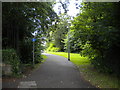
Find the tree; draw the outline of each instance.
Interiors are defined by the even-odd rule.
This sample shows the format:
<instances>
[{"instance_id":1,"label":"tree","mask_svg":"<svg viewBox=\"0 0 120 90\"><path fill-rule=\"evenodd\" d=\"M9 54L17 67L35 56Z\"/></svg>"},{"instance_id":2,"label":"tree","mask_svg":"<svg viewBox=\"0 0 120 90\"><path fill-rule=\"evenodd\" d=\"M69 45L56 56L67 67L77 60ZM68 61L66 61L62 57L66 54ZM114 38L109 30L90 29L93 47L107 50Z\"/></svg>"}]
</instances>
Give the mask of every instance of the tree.
<instances>
[{"instance_id":1,"label":"tree","mask_svg":"<svg viewBox=\"0 0 120 90\"><path fill-rule=\"evenodd\" d=\"M120 58L118 54L118 52L120 49L120 34L119 27L118 27L120 24L118 21L119 20L118 13L120 11L118 11L120 7L119 8L119 3L102 3L86 2L88 3L83 3L83 5L81 9L82 12L76 17L72 23L73 25L72 29L74 32L75 33L73 37L80 41L78 43L83 50L80 52L84 54L84 55L88 55L90 59L92 64L101 71L106 72L113 72L118 73L119 71L119 67L118 63Z\"/></svg>"},{"instance_id":2,"label":"tree","mask_svg":"<svg viewBox=\"0 0 120 90\"><path fill-rule=\"evenodd\" d=\"M69 29L68 20L71 18L69 16L62 14L64 15L60 15L58 20L57 18L55 25L54 23L50 28L50 31L48 39L48 43L52 42L52 43L56 45L54 46L59 48L59 51L65 51L64 45L65 45L64 39L66 38L66 34L68 33L68 27ZM49 45L48 46L49 48Z\"/></svg>"},{"instance_id":3,"label":"tree","mask_svg":"<svg viewBox=\"0 0 120 90\"><path fill-rule=\"evenodd\" d=\"M20 57L21 61L24 63L31 63L32 59L32 40L31 40L33 37L32 32L33 34L36 30L39 34L37 37L39 36L39 38L44 37L47 33L48 26L57 18L57 14L53 11L52 7L52 3L48 2L40 3L22 2L21 3L15 2L4 2L2 7L3 9L3 16L2 14L3 25L2 23L3 31L3 49L10 48L14 48L17 52L17 53ZM41 43L40 39L39 41L36 42L36 45L39 43L40 45ZM37 49L38 47L36 46L36 50L39 51L43 48L41 48ZM40 54L39 56L41 57Z\"/></svg>"}]
</instances>

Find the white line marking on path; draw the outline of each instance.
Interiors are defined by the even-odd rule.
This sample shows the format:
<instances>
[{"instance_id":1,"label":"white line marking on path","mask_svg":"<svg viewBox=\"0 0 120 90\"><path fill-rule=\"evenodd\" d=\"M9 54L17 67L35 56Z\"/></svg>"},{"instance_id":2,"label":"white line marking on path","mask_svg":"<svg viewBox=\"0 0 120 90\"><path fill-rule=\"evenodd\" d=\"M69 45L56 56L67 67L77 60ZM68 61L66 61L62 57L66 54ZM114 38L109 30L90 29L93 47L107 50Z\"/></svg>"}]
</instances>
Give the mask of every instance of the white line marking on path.
<instances>
[{"instance_id":1,"label":"white line marking on path","mask_svg":"<svg viewBox=\"0 0 120 90\"><path fill-rule=\"evenodd\" d=\"M19 83L18 88L37 88L37 85L35 81L23 81Z\"/></svg>"}]
</instances>

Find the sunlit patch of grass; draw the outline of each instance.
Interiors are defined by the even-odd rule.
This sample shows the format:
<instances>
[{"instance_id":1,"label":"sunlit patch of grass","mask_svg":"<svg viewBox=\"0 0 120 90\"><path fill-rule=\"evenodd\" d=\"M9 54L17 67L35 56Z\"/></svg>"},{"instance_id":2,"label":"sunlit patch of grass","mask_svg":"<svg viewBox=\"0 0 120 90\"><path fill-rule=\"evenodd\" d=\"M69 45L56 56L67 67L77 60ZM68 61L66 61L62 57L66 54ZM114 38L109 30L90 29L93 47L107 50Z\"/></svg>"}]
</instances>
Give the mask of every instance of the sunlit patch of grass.
<instances>
[{"instance_id":1,"label":"sunlit patch of grass","mask_svg":"<svg viewBox=\"0 0 120 90\"><path fill-rule=\"evenodd\" d=\"M71 53L70 54L70 61L74 63L76 65L85 65L90 63L90 62L87 57L83 57L79 55L81 54ZM61 56L68 58L68 53L62 52L48 52L48 53Z\"/></svg>"},{"instance_id":2,"label":"sunlit patch of grass","mask_svg":"<svg viewBox=\"0 0 120 90\"><path fill-rule=\"evenodd\" d=\"M40 56L44 59L41 60L41 63L39 63L35 64L34 68L38 68L40 64L44 63L46 61L47 57L48 56L42 55Z\"/></svg>"},{"instance_id":3,"label":"sunlit patch of grass","mask_svg":"<svg viewBox=\"0 0 120 90\"><path fill-rule=\"evenodd\" d=\"M41 61L42 63L46 61L47 57L48 56L42 55L43 60Z\"/></svg>"}]
</instances>

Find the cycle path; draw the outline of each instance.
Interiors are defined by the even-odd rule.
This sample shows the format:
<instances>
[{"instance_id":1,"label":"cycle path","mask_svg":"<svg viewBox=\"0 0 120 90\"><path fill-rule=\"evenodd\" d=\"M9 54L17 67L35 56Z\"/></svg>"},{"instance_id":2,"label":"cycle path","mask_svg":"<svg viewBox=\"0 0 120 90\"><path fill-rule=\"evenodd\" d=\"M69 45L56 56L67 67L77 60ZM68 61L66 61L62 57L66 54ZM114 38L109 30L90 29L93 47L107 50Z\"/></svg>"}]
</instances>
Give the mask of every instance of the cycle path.
<instances>
[{"instance_id":1,"label":"cycle path","mask_svg":"<svg viewBox=\"0 0 120 90\"><path fill-rule=\"evenodd\" d=\"M25 79L23 80L25 81L22 82L24 86L26 84L23 82L27 82L26 83L31 81L31 84L33 81L33 87L36 86L34 87L41 88L95 88L94 86L90 85L91 84L83 80L81 76L80 77L80 73L76 67L73 63L67 60L68 59L61 56L49 54L44 53L42 53L48 57L44 63L40 65L40 67L34 71L33 70L32 74ZM22 87L22 86L23 85L19 86Z\"/></svg>"}]
</instances>

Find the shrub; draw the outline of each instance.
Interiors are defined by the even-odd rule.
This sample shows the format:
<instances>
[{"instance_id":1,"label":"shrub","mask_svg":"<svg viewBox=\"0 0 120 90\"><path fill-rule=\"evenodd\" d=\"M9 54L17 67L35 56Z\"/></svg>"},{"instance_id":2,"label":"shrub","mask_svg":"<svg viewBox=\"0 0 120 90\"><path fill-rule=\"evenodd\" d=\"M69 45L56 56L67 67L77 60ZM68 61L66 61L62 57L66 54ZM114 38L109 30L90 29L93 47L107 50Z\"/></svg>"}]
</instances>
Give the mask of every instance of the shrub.
<instances>
[{"instance_id":1,"label":"shrub","mask_svg":"<svg viewBox=\"0 0 120 90\"><path fill-rule=\"evenodd\" d=\"M48 49L47 47L47 51L51 51L52 47L54 47L54 44L52 43L50 43Z\"/></svg>"},{"instance_id":2,"label":"shrub","mask_svg":"<svg viewBox=\"0 0 120 90\"><path fill-rule=\"evenodd\" d=\"M109 67L111 66L106 64L104 59L100 56L97 56L92 59L91 60L91 64L93 64L96 69L100 72L109 73L113 73L113 71L111 67ZM108 64L109 64L109 63L108 62Z\"/></svg>"},{"instance_id":3,"label":"shrub","mask_svg":"<svg viewBox=\"0 0 120 90\"><path fill-rule=\"evenodd\" d=\"M55 52L57 52L61 50L57 47L52 47L50 51Z\"/></svg>"},{"instance_id":4,"label":"shrub","mask_svg":"<svg viewBox=\"0 0 120 90\"><path fill-rule=\"evenodd\" d=\"M32 57L33 53L32 55L33 48L33 44L31 40L32 39L26 39L20 43L20 59L23 64L33 63L32 62Z\"/></svg>"},{"instance_id":5,"label":"shrub","mask_svg":"<svg viewBox=\"0 0 120 90\"><path fill-rule=\"evenodd\" d=\"M106 73L112 73L113 72L111 66L110 68L109 62L105 62L106 60L106 58L100 54L99 50L93 49L90 44L87 43L83 46L82 47L83 50L80 52L82 56L86 56L89 57L89 61L90 60L92 65L94 65L94 67L98 69L98 71Z\"/></svg>"},{"instance_id":6,"label":"shrub","mask_svg":"<svg viewBox=\"0 0 120 90\"><path fill-rule=\"evenodd\" d=\"M13 49L3 49L2 52L2 61L6 64L8 64L12 66L12 71L13 75L19 74L19 69L20 61L18 56L17 55L16 51Z\"/></svg>"},{"instance_id":7,"label":"shrub","mask_svg":"<svg viewBox=\"0 0 120 90\"><path fill-rule=\"evenodd\" d=\"M47 51L56 52L60 51L60 48L56 47L55 46L53 43L50 43L50 45L47 49Z\"/></svg>"}]
</instances>

